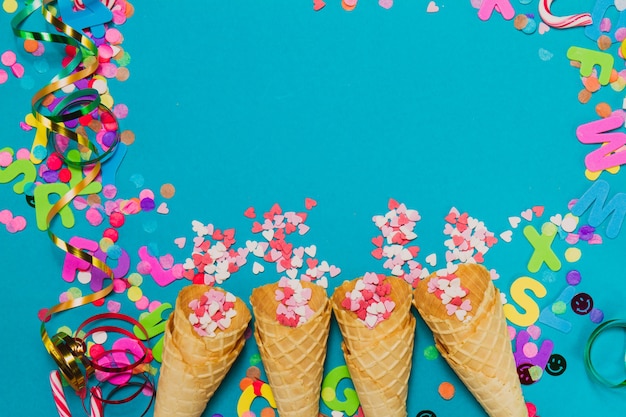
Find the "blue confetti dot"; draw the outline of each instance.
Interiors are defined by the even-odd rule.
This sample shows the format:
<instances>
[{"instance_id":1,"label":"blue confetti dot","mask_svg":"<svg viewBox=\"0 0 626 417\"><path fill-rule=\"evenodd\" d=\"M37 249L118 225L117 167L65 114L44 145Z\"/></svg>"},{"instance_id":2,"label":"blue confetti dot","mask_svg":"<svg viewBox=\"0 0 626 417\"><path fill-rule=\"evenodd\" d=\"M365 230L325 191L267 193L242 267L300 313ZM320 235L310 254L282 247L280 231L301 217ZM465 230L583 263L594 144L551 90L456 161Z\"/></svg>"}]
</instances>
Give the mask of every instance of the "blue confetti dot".
<instances>
[{"instance_id":1,"label":"blue confetti dot","mask_svg":"<svg viewBox=\"0 0 626 417\"><path fill-rule=\"evenodd\" d=\"M46 158L48 153L46 147L45 147L41 145L38 145L33 148L33 153L34 157L40 160L42 160Z\"/></svg>"},{"instance_id":2,"label":"blue confetti dot","mask_svg":"<svg viewBox=\"0 0 626 417\"><path fill-rule=\"evenodd\" d=\"M115 260L119 259L122 254L122 250L119 246L114 244L109 247L107 251L107 257L111 259Z\"/></svg>"},{"instance_id":3,"label":"blue confetti dot","mask_svg":"<svg viewBox=\"0 0 626 417\"><path fill-rule=\"evenodd\" d=\"M527 34L531 34L535 32L537 28L537 24L535 20L529 18L527 25L522 29L523 32Z\"/></svg>"}]
</instances>

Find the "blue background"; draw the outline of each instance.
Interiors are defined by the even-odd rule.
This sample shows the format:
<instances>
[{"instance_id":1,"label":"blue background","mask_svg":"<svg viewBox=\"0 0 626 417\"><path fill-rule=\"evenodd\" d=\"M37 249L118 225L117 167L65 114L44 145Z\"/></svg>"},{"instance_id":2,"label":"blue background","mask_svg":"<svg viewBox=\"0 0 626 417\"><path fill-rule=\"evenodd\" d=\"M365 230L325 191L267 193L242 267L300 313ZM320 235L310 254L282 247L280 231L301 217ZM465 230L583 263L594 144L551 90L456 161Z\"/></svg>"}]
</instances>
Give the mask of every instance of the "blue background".
<instances>
[{"instance_id":1,"label":"blue background","mask_svg":"<svg viewBox=\"0 0 626 417\"><path fill-rule=\"evenodd\" d=\"M427 1L397 1L389 11L362 0L354 12L345 12L338 2L329 2L321 12L314 12L309 1L191 3L135 2L136 15L120 28L124 36L123 47L132 57L128 82L109 81L113 97L131 110L121 126L137 135L117 173L118 196L136 197L142 187L157 191L164 182L177 186L167 216L149 213L129 217L121 232L125 249L131 253L133 267L138 261L136 248L151 243L180 262L190 255L192 219L236 230L237 245L260 237L250 233L251 221L243 216L244 209L254 206L258 217L277 202L287 211L303 211L306 196L319 202L309 215L310 232L293 243L318 246L317 256L343 269L328 288L369 271L386 272L371 255L371 238L378 234L371 216L385 213L391 197L419 211L422 217L416 228L422 264L426 255L437 252L440 268L444 258L443 218L453 206L484 222L496 235L510 228L507 218L535 205L545 205L545 214L531 223L538 228L554 214L566 214L568 201L581 195L591 184L584 176L583 157L593 149L577 142L576 126L597 119L593 107L602 100L619 109L624 95L605 87L585 106L576 101L581 79L564 54L569 46L596 47L580 29L525 35L496 13L489 22L481 22L469 2L439 1L439 13L426 14ZM8 184L0 184L0 208L27 217L28 229L13 236L0 227L0 257L5 295L0 305L4 340L0 347L0 369L5 370L0 392L7 415L55 414L46 376L54 367L39 340L37 310L57 303L58 295L72 286L59 277L64 257L36 227L34 213ZM579 290L590 293L607 318L624 318L623 234L598 246L580 246L584 257L574 267L563 259L566 242L556 241L553 248L564 264L561 271L551 272L545 266L535 275L525 269L533 250L518 228L510 245L501 241L486 256L486 266L497 270L501 277L495 284L505 293L516 278L527 274L545 284L549 294L538 302L540 309L551 304L565 287L565 272L575 267L584 275ZM622 415L626 401L625 392L600 387L586 376L582 360L583 347L595 324L569 310L564 317L574 325L569 335L542 325L542 337L554 340L556 351L568 359L568 370L560 377L547 376L524 389L525 399L537 405L539 415ZM419 318L408 402L409 417L426 408L440 415L484 416L483 411L442 359L426 361L422 351L434 341ZM47 44L45 56L52 69L42 75L33 70L33 59L11 33L8 13L0 12L0 50L15 50L29 78L20 81L11 76L0 88L1 147L30 148L33 133L22 132L18 124L30 110L30 98L56 71L62 48ZM238 384L257 349L252 339L203 414L237 415L232 405L240 395ZM264 275L251 274L252 256L246 266L223 285L247 301L252 288L280 278L269 264ZM607 361L598 366L617 380L623 379L623 335L613 331L599 347ZM173 302L183 280L161 289L145 277L142 289L149 299ZM55 317L49 327L75 325L101 309L87 306ZM67 239L75 234L97 240L102 232L89 226L77 212L77 226L70 231L57 226L56 232ZM326 366L327 370L343 364L338 330L333 323ZM443 401L436 391L442 381L453 381L458 392L452 401ZM601 176L612 185L612 193L624 191L624 172ZM585 1L583 5L557 4L561 14L590 10L594 2ZM110 297L125 304L121 312L137 317L140 312L120 293ZM106 410L113 415L137 415L132 405ZM525 7L513 0L517 12L537 14L536 1ZM539 59L540 47L555 54L549 62ZM178 250L172 240L186 235L187 247ZM131 179L139 173L146 183L139 189ZM156 232L145 232L145 224L157 224ZM44 27L33 17L30 28ZM76 416L81 409L72 401Z\"/></svg>"}]
</instances>

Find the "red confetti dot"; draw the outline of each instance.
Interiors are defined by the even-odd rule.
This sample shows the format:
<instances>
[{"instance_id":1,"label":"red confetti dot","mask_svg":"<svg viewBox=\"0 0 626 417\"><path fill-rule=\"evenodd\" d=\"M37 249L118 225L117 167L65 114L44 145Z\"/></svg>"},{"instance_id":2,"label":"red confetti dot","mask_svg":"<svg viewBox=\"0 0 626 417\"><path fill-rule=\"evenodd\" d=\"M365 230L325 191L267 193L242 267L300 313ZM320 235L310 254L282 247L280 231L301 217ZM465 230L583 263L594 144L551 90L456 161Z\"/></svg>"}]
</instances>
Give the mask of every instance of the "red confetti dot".
<instances>
[{"instance_id":1,"label":"red confetti dot","mask_svg":"<svg viewBox=\"0 0 626 417\"><path fill-rule=\"evenodd\" d=\"M59 155L58 153L52 153L48 158L45 164L49 167L48 168L55 171L60 169L62 165L62 160Z\"/></svg>"},{"instance_id":2,"label":"red confetti dot","mask_svg":"<svg viewBox=\"0 0 626 417\"><path fill-rule=\"evenodd\" d=\"M111 239L111 241L116 242L117 242L118 238L119 238L119 234L117 230L113 228L106 228L103 233L103 237Z\"/></svg>"},{"instance_id":3,"label":"red confetti dot","mask_svg":"<svg viewBox=\"0 0 626 417\"><path fill-rule=\"evenodd\" d=\"M59 180L64 183L69 183L71 179L71 172L68 168L64 168L60 170L58 176Z\"/></svg>"},{"instance_id":4,"label":"red confetti dot","mask_svg":"<svg viewBox=\"0 0 626 417\"><path fill-rule=\"evenodd\" d=\"M109 222L113 227L118 228L122 226L125 222L125 217L122 213L118 212L115 212L111 214L109 218Z\"/></svg>"}]
</instances>

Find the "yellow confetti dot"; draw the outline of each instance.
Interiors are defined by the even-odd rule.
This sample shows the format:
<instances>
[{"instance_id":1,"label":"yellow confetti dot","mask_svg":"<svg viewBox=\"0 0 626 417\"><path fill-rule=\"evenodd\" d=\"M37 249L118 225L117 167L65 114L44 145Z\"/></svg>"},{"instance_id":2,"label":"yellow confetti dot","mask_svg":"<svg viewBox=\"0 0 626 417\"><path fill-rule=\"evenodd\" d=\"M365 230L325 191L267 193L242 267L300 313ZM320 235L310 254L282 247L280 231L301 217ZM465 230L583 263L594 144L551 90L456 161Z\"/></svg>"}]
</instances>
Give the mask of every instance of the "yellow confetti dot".
<instances>
[{"instance_id":1,"label":"yellow confetti dot","mask_svg":"<svg viewBox=\"0 0 626 417\"><path fill-rule=\"evenodd\" d=\"M579 261L582 255L582 253L580 249L575 247L569 247L565 252L565 258L568 262L573 263Z\"/></svg>"},{"instance_id":2,"label":"yellow confetti dot","mask_svg":"<svg viewBox=\"0 0 626 417\"><path fill-rule=\"evenodd\" d=\"M142 291L139 287L135 286L131 286L127 291L127 295L130 301L135 302L139 301L142 297L143 295Z\"/></svg>"},{"instance_id":3,"label":"yellow confetti dot","mask_svg":"<svg viewBox=\"0 0 626 417\"><path fill-rule=\"evenodd\" d=\"M18 6L18 5L17 1L13 0L5 0L3 3L3 10L7 13L13 13L17 10Z\"/></svg>"},{"instance_id":4,"label":"yellow confetti dot","mask_svg":"<svg viewBox=\"0 0 626 417\"><path fill-rule=\"evenodd\" d=\"M100 239L99 245L101 250L106 253L108 250L114 243L111 239L107 237L102 237L104 238Z\"/></svg>"},{"instance_id":5,"label":"yellow confetti dot","mask_svg":"<svg viewBox=\"0 0 626 417\"><path fill-rule=\"evenodd\" d=\"M113 108L114 104L114 100L112 96L111 95L107 93L108 94L101 95L101 103L106 107L110 109Z\"/></svg>"},{"instance_id":6,"label":"yellow confetti dot","mask_svg":"<svg viewBox=\"0 0 626 417\"><path fill-rule=\"evenodd\" d=\"M131 273L128 277L128 282L133 286L137 286L137 287L141 285L143 281L143 277L138 273L134 272L135 273Z\"/></svg>"}]
</instances>

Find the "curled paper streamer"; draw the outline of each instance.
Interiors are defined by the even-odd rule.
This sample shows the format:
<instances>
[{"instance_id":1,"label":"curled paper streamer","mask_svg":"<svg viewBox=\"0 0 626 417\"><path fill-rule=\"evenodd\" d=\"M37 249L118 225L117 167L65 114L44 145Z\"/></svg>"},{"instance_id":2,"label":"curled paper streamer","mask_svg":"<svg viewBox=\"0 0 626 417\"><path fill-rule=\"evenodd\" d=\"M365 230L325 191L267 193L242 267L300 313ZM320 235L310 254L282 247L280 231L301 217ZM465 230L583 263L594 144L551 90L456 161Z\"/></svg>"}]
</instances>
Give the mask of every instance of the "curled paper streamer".
<instances>
[{"instance_id":1,"label":"curled paper streamer","mask_svg":"<svg viewBox=\"0 0 626 417\"><path fill-rule=\"evenodd\" d=\"M560 16L554 16L551 11L551 6L554 0L539 0L539 13L541 18L547 25L557 29L564 29L591 25L593 22L590 13L583 13L559 17Z\"/></svg>"},{"instance_id":2,"label":"curled paper streamer","mask_svg":"<svg viewBox=\"0 0 626 417\"><path fill-rule=\"evenodd\" d=\"M102 325L85 332L83 328L97 320L121 320L139 328L145 339L149 339L147 332L137 321L127 316L113 313L95 316L85 321L73 336L60 332L51 337L47 332L45 324L54 314L88 304L105 297L113 290L114 271L104 262L87 252L66 242L51 231L53 222L62 209L96 179L101 170L101 162L113 153L119 141L119 127L113 113L102 104L97 90L90 88L77 90L65 96L50 110L42 104L49 95L57 93L66 87L95 74L98 67L98 51L94 42L82 32L67 25L54 15L51 5L55 0L34 0L15 16L11 22L14 34L24 39L47 41L75 47L76 52L72 60L45 86L35 93L31 101L33 117L48 131L48 139L53 138L55 148L68 166L90 167L83 179L78 182L53 205L46 216L47 234L55 246L100 270L110 279L110 284L97 292L63 302L52 307L45 312L40 329L43 345L58 365L59 371L50 375L56 407L61 417L70 417L69 410L60 389L60 374L83 400L83 406L86 412L85 399L91 394L90 404L91 415L102 415L102 403L121 404L130 401L145 389L153 390L154 385L142 366L149 355L149 350L132 332L116 326ZM115 366L115 362L111 360L104 366L98 361L110 355L126 353L108 350L91 359L87 357L85 338L97 331L119 333L138 343L143 353L133 362ZM97 119L107 113L106 130L115 132L115 139L109 144L100 146L86 136L66 127L82 116L89 115ZM131 379L137 375L143 375L143 383L132 382L131 386L138 386L137 392L120 399L108 399L126 386L118 385L107 398L103 398L101 385L114 375L129 373ZM28 18L40 9L45 20L55 28L58 33L35 32L22 29ZM58 146L58 136L74 141L81 152L81 160L69 159ZM110 374L95 389L87 390L88 378L97 370Z\"/></svg>"}]
</instances>

